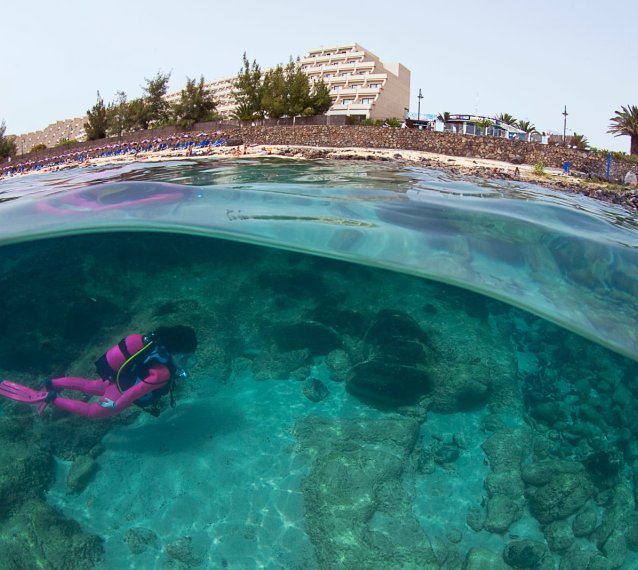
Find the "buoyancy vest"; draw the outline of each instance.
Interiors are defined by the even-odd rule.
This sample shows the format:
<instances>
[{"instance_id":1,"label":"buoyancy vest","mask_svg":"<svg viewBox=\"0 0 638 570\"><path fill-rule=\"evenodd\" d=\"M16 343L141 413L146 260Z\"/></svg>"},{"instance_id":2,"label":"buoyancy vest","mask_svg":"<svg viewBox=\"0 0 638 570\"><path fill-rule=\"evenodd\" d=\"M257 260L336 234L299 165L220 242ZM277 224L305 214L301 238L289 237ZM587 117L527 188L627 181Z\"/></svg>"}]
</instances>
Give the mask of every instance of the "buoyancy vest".
<instances>
[{"instance_id":1,"label":"buoyancy vest","mask_svg":"<svg viewBox=\"0 0 638 570\"><path fill-rule=\"evenodd\" d=\"M116 383L120 392L123 393L133 386L141 382L153 384L147 380L150 367L156 364L162 364L168 368L170 375L168 382L159 382L161 387L136 400L135 404L144 408L149 406L157 408L160 397L171 393L171 406L175 407L172 392L176 369L170 354L154 336L129 335L95 361L97 371L101 378Z\"/></svg>"}]
</instances>

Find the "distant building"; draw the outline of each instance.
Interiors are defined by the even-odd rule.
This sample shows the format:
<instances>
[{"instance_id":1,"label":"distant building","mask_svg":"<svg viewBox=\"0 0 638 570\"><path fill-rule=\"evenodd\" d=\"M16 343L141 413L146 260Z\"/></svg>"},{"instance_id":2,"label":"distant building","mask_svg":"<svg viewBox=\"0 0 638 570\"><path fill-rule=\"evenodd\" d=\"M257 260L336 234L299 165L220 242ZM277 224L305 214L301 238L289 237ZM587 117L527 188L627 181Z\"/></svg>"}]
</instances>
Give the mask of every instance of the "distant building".
<instances>
[{"instance_id":1,"label":"distant building","mask_svg":"<svg viewBox=\"0 0 638 570\"><path fill-rule=\"evenodd\" d=\"M85 118L74 118L72 119L61 120L51 124L42 130L19 135L16 138L16 147L18 155L27 153L37 144L44 144L49 148L55 147L62 139L73 139L78 141L82 141L86 139L86 134L84 128Z\"/></svg>"},{"instance_id":2,"label":"distant building","mask_svg":"<svg viewBox=\"0 0 638 570\"><path fill-rule=\"evenodd\" d=\"M343 115L361 118L380 118L403 117L405 108L409 106L410 71L400 63L384 63L375 55L359 45L355 43L320 48L309 51L300 61L300 65L311 81L323 79L330 91L332 105L326 115ZM206 84L206 88L212 95L217 104L217 110L223 118L231 118L236 107L233 95L233 86L236 76L213 81ZM167 99L172 102L179 100L180 92L168 94Z\"/></svg>"},{"instance_id":3,"label":"distant building","mask_svg":"<svg viewBox=\"0 0 638 570\"><path fill-rule=\"evenodd\" d=\"M444 122L437 117L436 122L436 130L472 135L480 135L504 138L515 141L547 142L539 133L528 133L516 127L494 118L476 115L469 115L455 114L449 116L448 120ZM493 125L486 128L481 127L476 123L481 123L489 120Z\"/></svg>"}]
</instances>

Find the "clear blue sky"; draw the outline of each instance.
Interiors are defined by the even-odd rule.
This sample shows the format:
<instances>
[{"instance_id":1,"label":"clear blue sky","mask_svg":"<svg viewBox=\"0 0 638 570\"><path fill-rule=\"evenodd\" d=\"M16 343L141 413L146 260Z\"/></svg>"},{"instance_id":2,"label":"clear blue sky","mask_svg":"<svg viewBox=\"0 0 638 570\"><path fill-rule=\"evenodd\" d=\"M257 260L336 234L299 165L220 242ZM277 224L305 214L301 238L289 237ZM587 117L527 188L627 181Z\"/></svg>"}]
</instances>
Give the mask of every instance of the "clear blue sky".
<instances>
[{"instance_id":1,"label":"clear blue sky","mask_svg":"<svg viewBox=\"0 0 638 570\"><path fill-rule=\"evenodd\" d=\"M629 137L614 138L606 133L611 115L622 105L638 105L638 36L635 29L638 18L638 1L538 0L531 2L504 0L449 0L440 2L395 0L289 2L273 0L204 1L120 0L98 3L75 0L6 2L2 9L2 33L6 54L0 65L0 119L5 118L8 134L40 129L59 119L81 116L95 103L97 89L108 103L120 89L131 98L141 96L143 81L159 72L171 72L171 90L181 89L187 76L209 80L237 74L244 50L266 68L320 46L356 42L388 62L399 61L411 70L411 111L416 111L418 89L423 89L421 112L476 113L489 116L505 112L530 121L540 130L563 132L563 107L567 104L567 131L585 134L595 147L629 151Z\"/></svg>"}]
</instances>

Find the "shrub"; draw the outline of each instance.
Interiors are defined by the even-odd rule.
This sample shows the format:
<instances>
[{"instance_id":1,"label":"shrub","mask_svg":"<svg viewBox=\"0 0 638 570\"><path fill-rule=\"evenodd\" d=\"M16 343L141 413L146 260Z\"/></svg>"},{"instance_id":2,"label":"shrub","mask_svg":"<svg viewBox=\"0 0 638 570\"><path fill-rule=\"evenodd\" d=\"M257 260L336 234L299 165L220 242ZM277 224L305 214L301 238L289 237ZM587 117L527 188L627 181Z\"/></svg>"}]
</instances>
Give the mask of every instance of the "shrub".
<instances>
[{"instance_id":1,"label":"shrub","mask_svg":"<svg viewBox=\"0 0 638 570\"><path fill-rule=\"evenodd\" d=\"M534 165L533 169L533 173L536 175L541 176L545 175L544 166L543 162L539 159Z\"/></svg>"},{"instance_id":2,"label":"shrub","mask_svg":"<svg viewBox=\"0 0 638 570\"><path fill-rule=\"evenodd\" d=\"M42 143L37 143L39 144L36 144L32 147L30 152L36 152L42 150L44 150L48 148L46 144Z\"/></svg>"}]
</instances>

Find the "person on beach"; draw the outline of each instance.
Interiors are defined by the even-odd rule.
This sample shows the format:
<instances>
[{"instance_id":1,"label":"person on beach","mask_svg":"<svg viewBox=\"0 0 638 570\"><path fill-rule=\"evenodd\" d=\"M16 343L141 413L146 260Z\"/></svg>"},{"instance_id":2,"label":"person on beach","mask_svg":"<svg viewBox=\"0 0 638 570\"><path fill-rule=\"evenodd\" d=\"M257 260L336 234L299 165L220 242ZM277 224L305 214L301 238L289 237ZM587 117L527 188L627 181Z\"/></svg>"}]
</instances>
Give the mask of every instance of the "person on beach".
<instances>
[{"instance_id":1,"label":"person on beach","mask_svg":"<svg viewBox=\"0 0 638 570\"><path fill-rule=\"evenodd\" d=\"M159 402L163 395L170 395L170 405L174 408L173 387L177 378L186 378L187 374L183 367L187 356L196 351L197 341L194 330L188 326L179 325L170 327L160 327L149 335L132 334L123 339L101 356L95 363L99 379L95 380L73 377L64 377L47 380L42 388L37 390L6 380L0 382L0 394L10 399L35 405L39 415L50 404L68 412L94 419L101 419L115 415L135 404L157 417L160 412ZM66 389L78 391L90 396L100 396L96 402L88 402L63 397L58 393Z\"/></svg>"}]
</instances>

